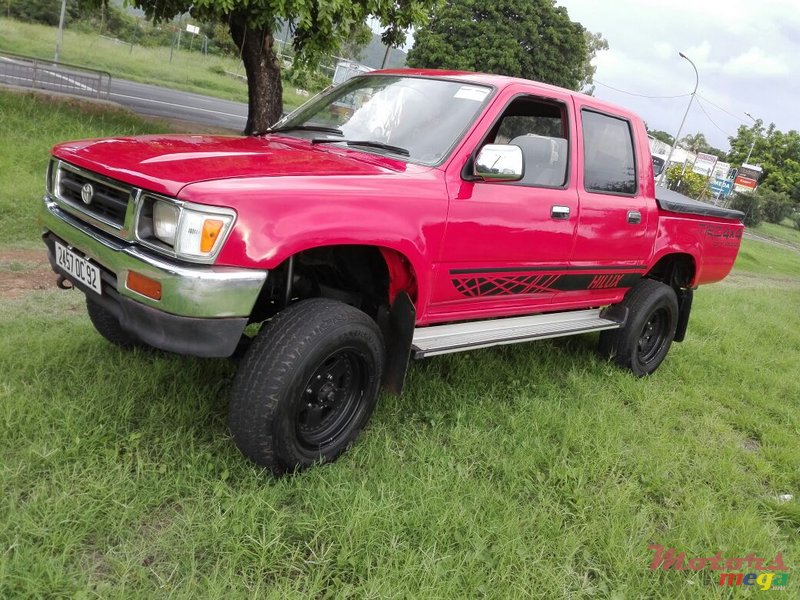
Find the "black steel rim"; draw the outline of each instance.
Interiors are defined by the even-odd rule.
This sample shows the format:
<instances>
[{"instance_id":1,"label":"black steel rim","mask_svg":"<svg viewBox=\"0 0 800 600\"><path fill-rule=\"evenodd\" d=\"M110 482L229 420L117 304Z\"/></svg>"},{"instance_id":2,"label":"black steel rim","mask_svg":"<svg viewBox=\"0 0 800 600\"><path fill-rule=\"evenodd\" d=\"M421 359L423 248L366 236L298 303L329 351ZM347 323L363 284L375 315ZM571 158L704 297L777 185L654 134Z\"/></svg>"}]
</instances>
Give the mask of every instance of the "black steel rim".
<instances>
[{"instance_id":1,"label":"black steel rim","mask_svg":"<svg viewBox=\"0 0 800 600\"><path fill-rule=\"evenodd\" d=\"M668 337L670 324L670 316L669 311L665 308L660 308L651 314L648 320L645 324L637 344L638 357L641 364L646 365L656 359L665 346Z\"/></svg>"},{"instance_id":2,"label":"black steel rim","mask_svg":"<svg viewBox=\"0 0 800 600\"><path fill-rule=\"evenodd\" d=\"M321 362L302 390L296 418L296 428L297 438L302 447L315 451L323 450L335 443L349 431L358 413L368 380L366 360L360 354L350 348L334 352Z\"/></svg>"}]
</instances>

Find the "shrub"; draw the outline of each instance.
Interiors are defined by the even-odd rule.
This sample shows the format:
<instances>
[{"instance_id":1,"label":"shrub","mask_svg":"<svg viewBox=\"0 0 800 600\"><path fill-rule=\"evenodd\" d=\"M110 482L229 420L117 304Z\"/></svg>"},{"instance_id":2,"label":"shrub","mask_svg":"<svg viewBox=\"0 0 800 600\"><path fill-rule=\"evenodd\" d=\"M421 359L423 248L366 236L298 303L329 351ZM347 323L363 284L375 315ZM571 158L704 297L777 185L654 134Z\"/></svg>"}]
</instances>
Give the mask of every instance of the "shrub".
<instances>
[{"instance_id":1,"label":"shrub","mask_svg":"<svg viewBox=\"0 0 800 600\"><path fill-rule=\"evenodd\" d=\"M734 193L730 202L729 207L736 210L742 211L745 215L743 222L745 226L754 227L760 224L764 219L763 211L759 197L753 193L745 192L747 193Z\"/></svg>"},{"instance_id":2,"label":"shrub","mask_svg":"<svg viewBox=\"0 0 800 600\"><path fill-rule=\"evenodd\" d=\"M767 222L778 224L791 215L793 211L793 203L791 198L785 193L772 190L762 186L757 189L756 195L760 202L764 218Z\"/></svg>"},{"instance_id":3,"label":"shrub","mask_svg":"<svg viewBox=\"0 0 800 600\"><path fill-rule=\"evenodd\" d=\"M692 198L699 198L705 189L708 182L707 178L692 171L690 167L685 168L681 165L674 165L667 170L666 177L669 188Z\"/></svg>"}]
</instances>

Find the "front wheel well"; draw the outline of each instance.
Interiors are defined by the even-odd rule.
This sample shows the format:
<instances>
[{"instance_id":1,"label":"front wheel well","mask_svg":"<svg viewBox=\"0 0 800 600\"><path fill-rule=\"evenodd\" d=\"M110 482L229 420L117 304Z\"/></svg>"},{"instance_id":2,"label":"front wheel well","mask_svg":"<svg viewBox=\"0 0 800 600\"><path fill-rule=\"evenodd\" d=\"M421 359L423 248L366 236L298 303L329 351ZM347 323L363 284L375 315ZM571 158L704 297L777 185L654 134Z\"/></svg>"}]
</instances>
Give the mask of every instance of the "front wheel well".
<instances>
[{"instance_id":1,"label":"front wheel well","mask_svg":"<svg viewBox=\"0 0 800 600\"><path fill-rule=\"evenodd\" d=\"M259 322L269 318L290 304L300 300L312 298L327 298L337 300L356 307L377 321L382 309L388 308L400 291L414 292L416 288L416 280L409 261L398 252L377 246L361 245L335 245L312 248L297 253L286 259L276 268L272 270L252 312L251 322Z\"/></svg>"}]
</instances>

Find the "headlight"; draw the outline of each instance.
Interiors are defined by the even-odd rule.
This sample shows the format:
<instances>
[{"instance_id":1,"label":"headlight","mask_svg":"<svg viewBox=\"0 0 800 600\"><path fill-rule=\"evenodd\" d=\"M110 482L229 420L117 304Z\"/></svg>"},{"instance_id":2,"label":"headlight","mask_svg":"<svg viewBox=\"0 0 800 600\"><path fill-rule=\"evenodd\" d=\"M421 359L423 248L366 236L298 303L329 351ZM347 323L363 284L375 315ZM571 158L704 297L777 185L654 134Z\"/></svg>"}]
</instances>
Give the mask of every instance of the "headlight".
<instances>
[{"instance_id":1,"label":"headlight","mask_svg":"<svg viewBox=\"0 0 800 600\"><path fill-rule=\"evenodd\" d=\"M179 258L200 262L211 262L219 251L225 238L230 231L235 218L235 212L230 209L213 207L157 198L147 195L143 199L137 223L137 236L140 241Z\"/></svg>"},{"instance_id":2,"label":"headlight","mask_svg":"<svg viewBox=\"0 0 800 600\"><path fill-rule=\"evenodd\" d=\"M173 247L175 243L175 238L178 222L179 210L176 205L162 201L156 201L153 206L152 212L153 232L156 238Z\"/></svg>"}]
</instances>

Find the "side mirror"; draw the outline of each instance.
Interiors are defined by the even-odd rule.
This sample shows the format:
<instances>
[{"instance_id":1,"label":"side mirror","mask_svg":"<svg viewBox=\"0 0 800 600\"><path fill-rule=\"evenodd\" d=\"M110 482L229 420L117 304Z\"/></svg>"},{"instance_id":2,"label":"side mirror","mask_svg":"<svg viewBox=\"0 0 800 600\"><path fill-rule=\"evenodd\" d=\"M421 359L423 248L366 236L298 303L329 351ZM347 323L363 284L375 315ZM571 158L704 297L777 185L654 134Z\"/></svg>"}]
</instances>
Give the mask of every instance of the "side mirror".
<instances>
[{"instance_id":1,"label":"side mirror","mask_svg":"<svg viewBox=\"0 0 800 600\"><path fill-rule=\"evenodd\" d=\"M491 181L516 181L521 179L523 175L523 157L521 148L514 145L487 144L480 150L475 160L473 172L474 176Z\"/></svg>"}]
</instances>

